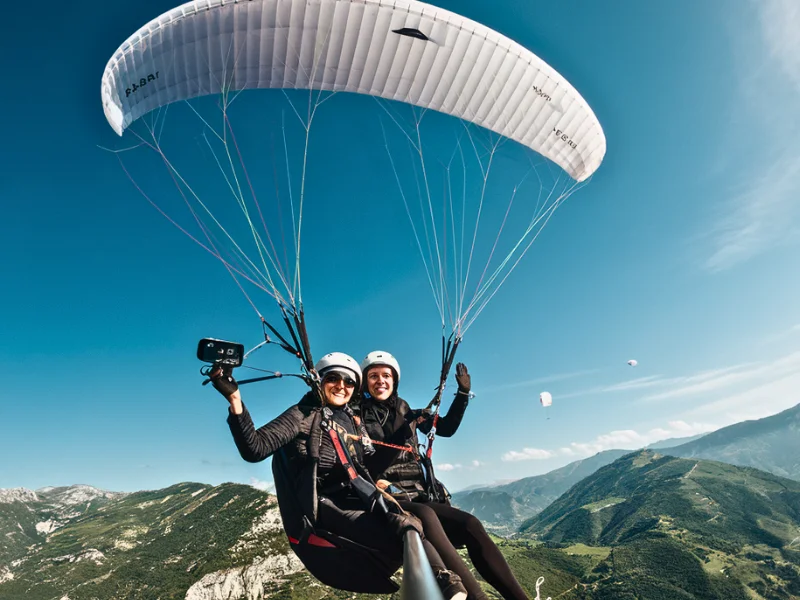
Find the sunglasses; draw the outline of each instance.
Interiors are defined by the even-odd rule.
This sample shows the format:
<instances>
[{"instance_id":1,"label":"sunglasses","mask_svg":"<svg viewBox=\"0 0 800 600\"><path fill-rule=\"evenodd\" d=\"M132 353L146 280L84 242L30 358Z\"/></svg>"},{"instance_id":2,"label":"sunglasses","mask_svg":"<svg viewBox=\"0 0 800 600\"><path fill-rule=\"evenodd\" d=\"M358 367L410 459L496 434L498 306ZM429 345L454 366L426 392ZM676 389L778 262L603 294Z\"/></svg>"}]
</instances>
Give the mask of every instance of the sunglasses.
<instances>
[{"instance_id":1,"label":"sunglasses","mask_svg":"<svg viewBox=\"0 0 800 600\"><path fill-rule=\"evenodd\" d=\"M348 376L337 372L327 373L323 378L323 384L336 384L342 381L346 387L355 387L356 383L355 380Z\"/></svg>"}]
</instances>

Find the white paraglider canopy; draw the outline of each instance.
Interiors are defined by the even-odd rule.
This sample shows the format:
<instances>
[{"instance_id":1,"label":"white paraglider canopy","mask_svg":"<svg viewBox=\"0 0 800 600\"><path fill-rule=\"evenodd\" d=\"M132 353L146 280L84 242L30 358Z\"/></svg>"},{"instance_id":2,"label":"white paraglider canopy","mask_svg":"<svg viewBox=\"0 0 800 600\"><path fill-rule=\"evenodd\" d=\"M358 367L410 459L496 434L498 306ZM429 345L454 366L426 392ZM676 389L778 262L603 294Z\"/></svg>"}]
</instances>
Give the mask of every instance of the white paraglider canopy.
<instances>
[{"instance_id":1,"label":"white paraglider canopy","mask_svg":"<svg viewBox=\"0 0 800 600\"><path fill-rule=\"evenodd\" d=\"M516 42L487 27L455 13L414 0L262 0L242 2L235 0L194 0L165 13L133 34L110 59L102 78L101 94L105 114L111 126L120 135L132 122L151 111L168 104L205 95L258 88L301 89L359 93L394 100L453 115L521 143L557 163L577 182L585 181L599 166L606 152L606 140L597 118L576 89L546 62Z\"/></svg>"},{"instance_id":2,"label":"white paraglider canopy","mask_svg":"<svg viewBox=\"0 0 800 600\"><path fill-rule=\"evenodd\" d=\"M543 392L541 393L540 394L540 402L543 407L548 407L552 405L552 397L551 393L547 392Z\"/></svg>"},{"instance_id":3,"label":"white paraglider canopy","mask_svg":"<svg viewBox=\"0 0 800 600\"><path fill-rule=\"evenodd\" d=\"M638 361L634 359L632 359L628 361L627 364L632 367L636 367L638 365Z\"/></svg>"},{"instance_id":4,"label":"white paraglider canopy","mask_svg":"<svg viewBox=\"0 0 800 600\"><path fill-rule=\"evenodd\" d=\"M305 181L315 152L310 152L311 124L323 102L333 111L365 95L375 101L388 163L409 220L446 337L449 331L454 353L460 339L514 270L559 206L592 177L606 154L606 139L595 113L575 88L549 64L523 46L491 28L444 9L413 0L192 0L159 16L131 35L114 53L103 72L100 91L105 116L117 135L129 130L138 143L114 150L120 163L131 149L153 150L177 192L173 206L161 207L162 189L149 196L124 166L125 172L146 199L186 235L223 263L261 319L265 319L242 285L243 280L266 292L292 315L302 313L301 262L304 206L322 207L330 199ZM264 164L263 155L247 160L264 139L283 150L283 160L273 160L274 177L245 165ZM285 96L289 109L270 131L272 105L254 110L253 97ZM453 120L453 144L440 128L423 143L422 117L435 126ZM373 146L360 119L348 119L353 137ZM233 104L249 125L234 133ZM278 178L276 165L285 163L285 181ZM202 98L219 95L219 102L205 104ZM501 175L489 177L494 164ZM309 92L301 103L297 91Z\"/></svg>"}]
</instances>

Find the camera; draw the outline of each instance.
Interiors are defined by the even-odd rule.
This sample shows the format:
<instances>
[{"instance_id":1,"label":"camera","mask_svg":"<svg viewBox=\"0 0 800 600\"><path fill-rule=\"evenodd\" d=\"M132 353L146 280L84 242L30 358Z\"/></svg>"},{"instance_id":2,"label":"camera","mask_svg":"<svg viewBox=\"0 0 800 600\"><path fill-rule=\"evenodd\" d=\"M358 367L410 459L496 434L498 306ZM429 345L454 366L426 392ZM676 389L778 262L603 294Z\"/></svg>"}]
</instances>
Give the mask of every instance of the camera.
<instances>
[{"instance_id":1,"label":"camera","mask_svg":"<svg viewBox=\"0 0 800 600\"><path fill-rule=\"evenodd\" d=\"M242 344L211 338L204 338L199 341L197 349L197 358L203 362L215 364L220 363L231 366L233 368L241 366L244 355L244 347Z\"/></svg>"}]
</instances>

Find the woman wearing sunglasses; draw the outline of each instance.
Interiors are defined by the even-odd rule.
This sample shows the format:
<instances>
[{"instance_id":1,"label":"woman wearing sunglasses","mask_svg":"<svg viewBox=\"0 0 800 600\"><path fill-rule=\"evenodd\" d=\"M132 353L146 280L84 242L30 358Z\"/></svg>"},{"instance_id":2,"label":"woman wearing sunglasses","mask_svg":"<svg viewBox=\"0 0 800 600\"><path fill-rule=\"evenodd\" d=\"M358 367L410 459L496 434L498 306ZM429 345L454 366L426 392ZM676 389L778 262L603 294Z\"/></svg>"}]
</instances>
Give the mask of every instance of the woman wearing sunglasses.
<instances>
[{"instance_id":1,"label":"woman wearing sunglasses","mask_svg":"<svg viewBox=\"0 0 800 600\"><path fill-rule=\"evenodd\" d=\"M348 404L360 387L361 371L357 362L346 354L335 352L324 356L314 367L321 379L322 405L314 392L309 392L296 404L268 423L256 429L229 367L215 366L210 375L211 383L229 402L228 424L240 454L247 462L259 462L273 455L273 469L282 520L293 549L313 574L324 583L343 581L355 591L367 591L370 586L341 575L347 570L362 568L356 555L349 555L338 548L324 552L336 544L316 534L324 530L381 555L390 573L403 562L403 535L409 528L423 533L420 521L385 500L376 488L363 465L363 453L360 433ZM426 539L422 542L440 588L446 600L463 600L468 595L458 576L446 568L438 553Z\"/></svg>"},{"instance_id":2,"label":"woman wearing sunglasses","mask_svg":"<svg viewBox=\"0 0 800 600\"><path fill-rule=\"evenodd\" d=\"M445 565L460 576L471 598L484 597L476 580L453 547L466 547L470 558L479 574L507 600L527 600L527 595L515 578L503 556L478 519L471 514L453 507L444 501L431 501L418 451L417 430L427 434L433 424L433 417L424 410L411 410L407 402L398 396L397 390L400 377L399 362L388 352L374 351L367 355L361 364L364 393L360 401L359 412L369 436L373 441L391 443L395 448L376 444L376 453L367 459L367 466L380 488L391 490L402 508L420 519L429 539L439 551ZM459 427L470 398L471 378L465 365L461 362L455 367L458 390L449 410L437 423L437 435L450 438ZM438 537L446 537L450 543L446 543Z\"/></svg>"}]
</instances>

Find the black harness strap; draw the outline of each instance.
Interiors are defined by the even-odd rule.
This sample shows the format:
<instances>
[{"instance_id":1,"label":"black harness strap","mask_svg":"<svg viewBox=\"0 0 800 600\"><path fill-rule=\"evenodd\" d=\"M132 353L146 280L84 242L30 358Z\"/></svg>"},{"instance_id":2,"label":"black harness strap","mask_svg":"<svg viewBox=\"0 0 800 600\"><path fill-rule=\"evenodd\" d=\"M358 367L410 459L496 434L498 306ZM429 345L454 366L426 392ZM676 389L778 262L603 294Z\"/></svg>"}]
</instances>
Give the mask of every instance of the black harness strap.
<instances>
[{"instance_id":1,"label":"black harness strap","mask_svg":"<svg viewBox=\"0 0 800 600\"><path fill-rule=\"evenodd\" d=\"M442 365L439 384L435 394L427 408L434 407L433 422L427 437L428 441L425 455L421 458L425 468L428 493L433 500L440 502L444 501L439 492L432 462L432 451L437 429L442 394L458 347L462 337L451 334L448 339L442 338Z\"/></svg>"}]
</instances>

